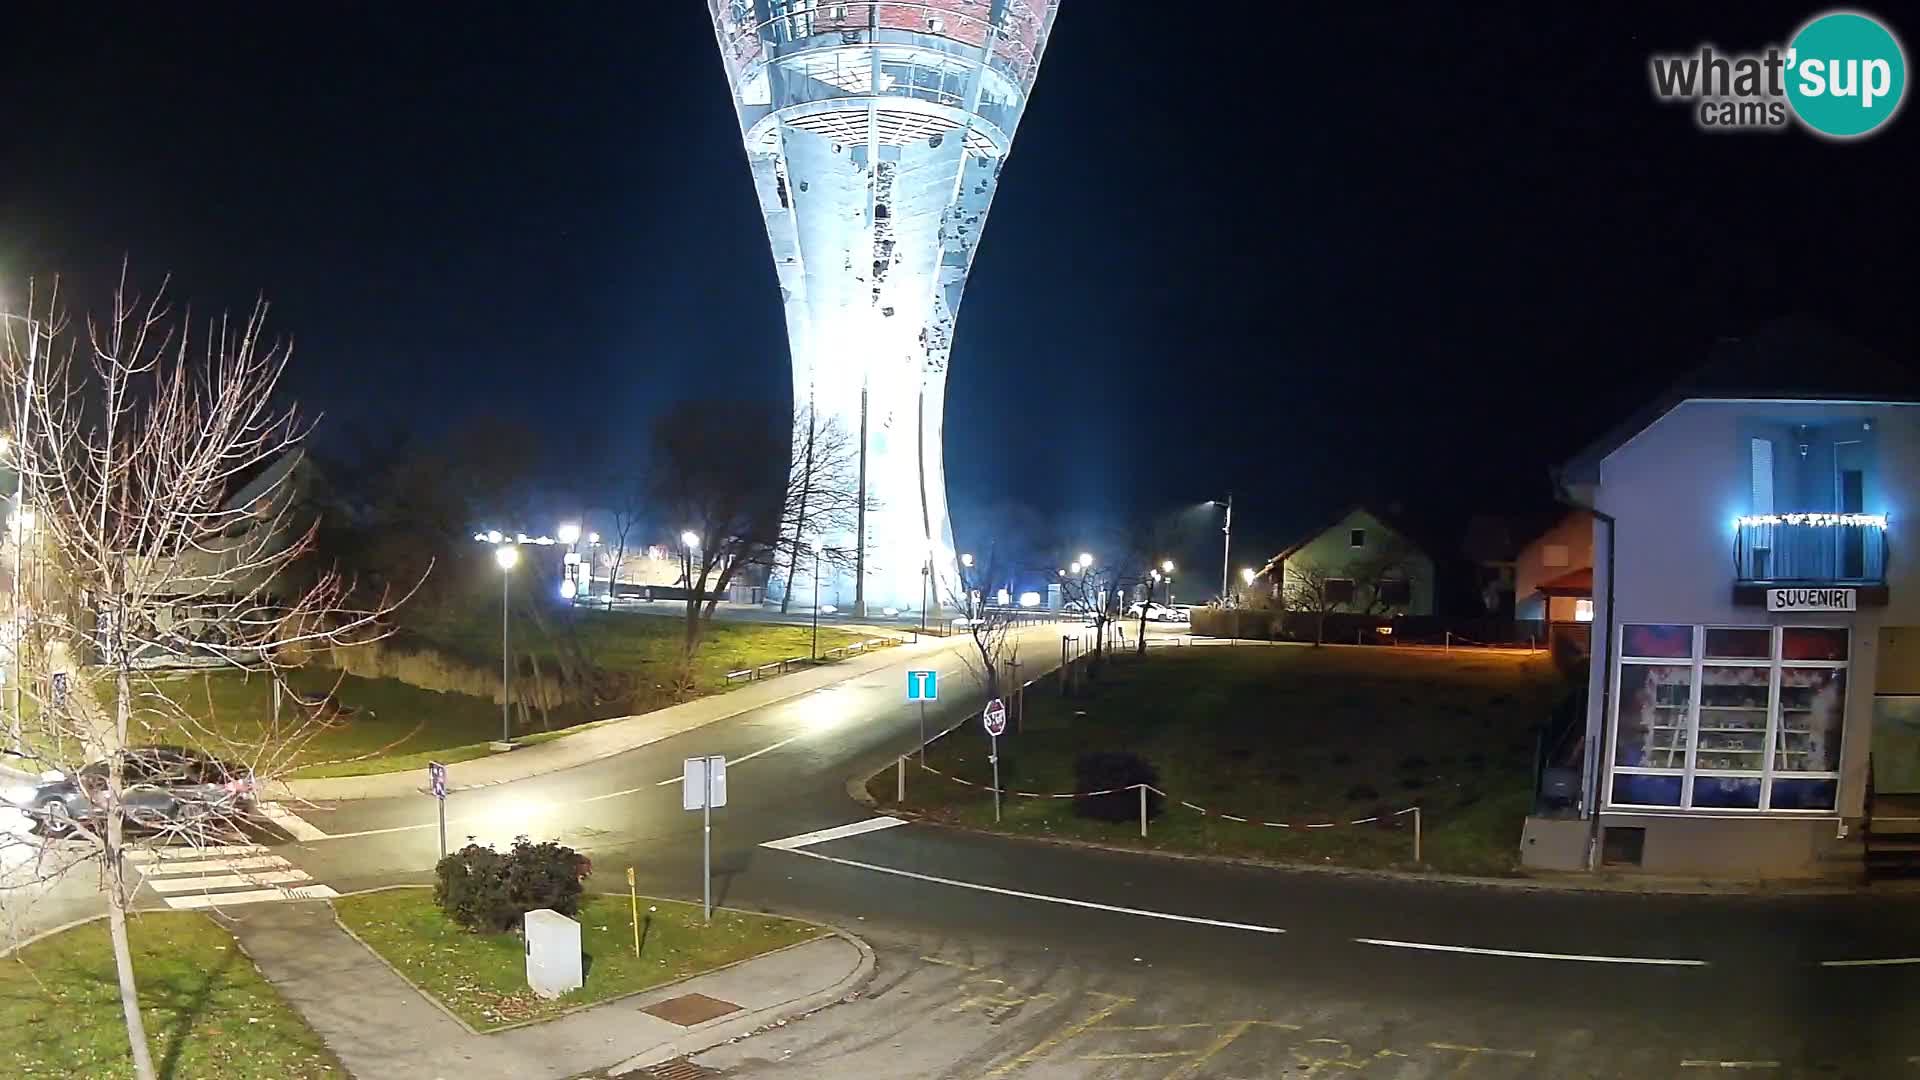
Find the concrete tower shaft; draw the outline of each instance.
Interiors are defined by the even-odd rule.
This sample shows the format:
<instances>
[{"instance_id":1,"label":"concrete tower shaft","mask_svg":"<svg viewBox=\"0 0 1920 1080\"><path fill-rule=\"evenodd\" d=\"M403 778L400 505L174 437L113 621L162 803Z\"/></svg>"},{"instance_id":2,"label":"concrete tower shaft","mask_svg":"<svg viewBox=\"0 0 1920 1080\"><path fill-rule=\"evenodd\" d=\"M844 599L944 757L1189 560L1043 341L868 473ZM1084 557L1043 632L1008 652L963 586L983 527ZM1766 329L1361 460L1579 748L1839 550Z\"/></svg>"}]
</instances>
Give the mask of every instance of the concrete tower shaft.
<instances>
[{"instance_id":1,"label":"concrete tower shaft","mask_svg":"<svg viewBox=\"0 0 1920 1080\"><path fill-rule=\"evenodd\" d=\"M848 610L861 593L869 609L919 610L929 564L935 604L958 595L959 582L945 492L942 423L946 374L955 317L997 183L1040 63L1058 0L709 0L780 282L789 330L795 399L856 435L863 427L869 510L864 538L826 537L834 545L862 548L864 590L847 574L822 580L822 600Z\"/></svg>"}]
</instances>

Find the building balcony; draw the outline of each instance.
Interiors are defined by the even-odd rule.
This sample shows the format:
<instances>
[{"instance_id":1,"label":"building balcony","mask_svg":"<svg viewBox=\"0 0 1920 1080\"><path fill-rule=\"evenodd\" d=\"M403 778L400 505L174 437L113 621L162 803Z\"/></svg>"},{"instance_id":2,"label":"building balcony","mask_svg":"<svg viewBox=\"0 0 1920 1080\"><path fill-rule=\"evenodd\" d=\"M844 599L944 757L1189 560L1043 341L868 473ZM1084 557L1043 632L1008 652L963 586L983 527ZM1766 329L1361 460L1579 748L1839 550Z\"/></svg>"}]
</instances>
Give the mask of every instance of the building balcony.
<instances>
[{"instance_id":1,"label":"building balcony","mask_svg":"<svg viewBox=\"0 0 1920 1080\"><path fill-rule=\"evenodd\" d=\"M1888 554L1885 517L1875 514L1789 513L1738 518L1735 524L1735 573L1736 596L1754 587L1789 585L1855 586L1862 589L1864 601L1884 600Z\"/></svg>"}]
</instances>

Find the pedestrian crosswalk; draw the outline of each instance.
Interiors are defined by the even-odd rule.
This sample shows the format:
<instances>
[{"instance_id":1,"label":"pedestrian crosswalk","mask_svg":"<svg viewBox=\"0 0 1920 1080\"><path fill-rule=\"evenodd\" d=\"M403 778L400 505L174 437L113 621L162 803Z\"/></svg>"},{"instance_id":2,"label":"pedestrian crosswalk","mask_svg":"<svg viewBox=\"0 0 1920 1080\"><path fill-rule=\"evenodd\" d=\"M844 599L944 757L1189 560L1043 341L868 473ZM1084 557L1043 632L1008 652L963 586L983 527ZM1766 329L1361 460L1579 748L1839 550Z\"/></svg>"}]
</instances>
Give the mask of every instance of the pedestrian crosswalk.
<instances>
[{"instance_id":1,"label":"pedestrian crosswalk","mask_svg":"<svg viewBox=\"0 0 1920 1080\"><path fill-rule=\"evenodd\" d=\"M201 909L274 901L331 899L340 895L331 887L314 882L311 876L258 843L196 847L168 847L128 851L127 859L139 869L145 885L153 889L170 908Z\"/></svg>"}]
</instances>

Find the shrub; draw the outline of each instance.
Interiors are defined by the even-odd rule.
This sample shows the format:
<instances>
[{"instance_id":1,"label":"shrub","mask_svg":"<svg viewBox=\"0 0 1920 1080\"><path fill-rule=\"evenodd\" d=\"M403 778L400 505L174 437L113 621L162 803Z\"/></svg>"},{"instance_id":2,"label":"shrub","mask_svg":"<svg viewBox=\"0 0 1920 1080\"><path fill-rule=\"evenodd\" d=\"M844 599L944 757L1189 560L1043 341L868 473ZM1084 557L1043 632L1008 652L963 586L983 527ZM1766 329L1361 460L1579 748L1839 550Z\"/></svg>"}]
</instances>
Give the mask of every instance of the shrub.
<instances>
[{"instance_id":1,"label":"shrub","mask_svg":"<svg viewBox=\"0 0 1920 1080\"><path fill-rule=\"evenodd\" d=\"M488 846L471 844L443 858L436 866L435 904L457 924L475 932L504 932L518 925L527 911L549 908L569 916L577 915L583 892L582 879L591 873L591 862L572 849L550 842L536 844L521 836L505 855Z\"/></svg>"},{"instance_id":2,"label":"shrub","mask_svg":"<svg viewBox=\"0 0 1920 1080\"><path fill-rule=\"evenodd\" d=\"M1110 794L1077 796L1073 801L1076 815L1112 822L1138 821L1140 796L1136 790L1125 790L1136 784L1158 784L1157 769L1138 755L1130 752L1094 751L1078 754L1075 759L1075 790L1081 792L1106 791ZM1158 817L1164 808L1164 798L1156 791L1148 791L1148 817Z\"/></svg>"},{"instance_id":3,"label":"shrub","mask_svg":"<svg viewBox=\"0 0 1920 1080\"><path fill-rule=\"evenodd\" d=\"M442 858L436 866L435 903L456 924L473 931L496 932L509 928L517 916L512 910L508 898L505 867L507 858L488 846L471 844Z\"/></svg>"}]
</instances>

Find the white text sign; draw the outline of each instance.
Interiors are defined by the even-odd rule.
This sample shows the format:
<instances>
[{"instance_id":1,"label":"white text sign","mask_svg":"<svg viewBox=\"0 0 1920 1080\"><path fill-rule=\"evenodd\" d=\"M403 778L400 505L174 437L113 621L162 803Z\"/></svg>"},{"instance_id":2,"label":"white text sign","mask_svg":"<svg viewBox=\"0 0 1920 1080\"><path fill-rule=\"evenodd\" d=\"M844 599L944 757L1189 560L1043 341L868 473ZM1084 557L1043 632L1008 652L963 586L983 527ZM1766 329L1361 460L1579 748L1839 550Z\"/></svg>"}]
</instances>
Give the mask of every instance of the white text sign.
<instances>
[{"instance_id":1,"label":"white text sign","mask_svg":"<svg viewBox=\"0 0 1920 1080\"><path fill-rule=\"evenodd\" d=\"M1767 611L1828 611L1851 612L1856 610L1856 590L1851 588L1769 588L1767 592Z\"/></svg>"}]
</instances>

